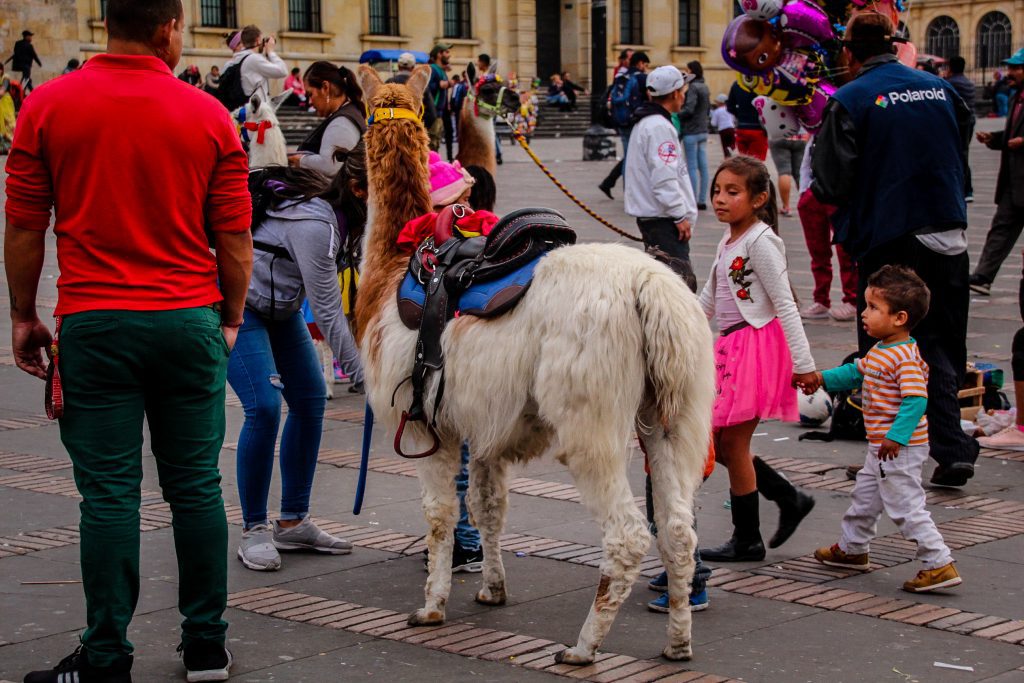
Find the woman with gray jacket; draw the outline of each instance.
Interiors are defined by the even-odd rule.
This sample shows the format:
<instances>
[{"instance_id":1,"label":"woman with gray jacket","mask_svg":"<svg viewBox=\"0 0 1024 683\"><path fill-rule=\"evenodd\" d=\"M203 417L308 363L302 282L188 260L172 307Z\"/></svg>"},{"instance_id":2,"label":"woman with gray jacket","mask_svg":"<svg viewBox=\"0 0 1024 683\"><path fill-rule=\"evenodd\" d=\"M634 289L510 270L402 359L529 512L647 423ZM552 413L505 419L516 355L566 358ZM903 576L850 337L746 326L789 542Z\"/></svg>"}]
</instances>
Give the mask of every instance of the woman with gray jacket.
<instances>
[{"instance_id":1,"label":"woman with gray jacket","mask_svg":"<svg viewBox=\"0 0 1024 683\"><path fill-rule=\"evenodd\" d=\"M707 157L707 145L710 115L710 91L704 81L702 65L697 61L692 61L687 64L687 68L692 76L679 117L681 125L681 137L684 147L688 171L692 188L700 210L705 210L709 191L709 175Z\"/></svg>"},{"instance_id":2,"label":"woman with gray jacket","mask_svg":"<svg viewBox=\"0 0 1024 683\"><path fill-rule=\"evenodd\" d=\"M281 568L280 550L304 550L332 554L350 553L351 543L320 530L309 516L309 501L321 438L326 401L326 387L320 364L300 308L307 298L318 325L344 371L358 384L364 377L357 349L343 310L338 278L338 257L351 253L365 224L365 160L361 143L346 159L333 183L314 171L274 166L250 174L250 191L253 196L253 224L254 262L242 327L228 364L227 379L243 405L245 420L237 441L237 477L244 527L237 555L246 567L259 571L272 571ZM269 525L267 506L283 399L289 405L280 445L281 503L279 519Z\"/></svg>"}]
</instances>

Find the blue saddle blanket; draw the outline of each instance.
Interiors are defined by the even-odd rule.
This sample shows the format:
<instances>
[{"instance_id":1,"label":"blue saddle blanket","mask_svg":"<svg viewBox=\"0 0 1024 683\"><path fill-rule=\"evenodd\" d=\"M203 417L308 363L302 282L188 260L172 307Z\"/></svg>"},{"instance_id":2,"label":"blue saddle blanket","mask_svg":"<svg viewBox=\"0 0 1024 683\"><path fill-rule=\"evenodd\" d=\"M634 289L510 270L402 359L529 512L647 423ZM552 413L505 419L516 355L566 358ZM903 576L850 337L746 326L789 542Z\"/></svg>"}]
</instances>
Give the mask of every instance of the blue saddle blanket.
<instances>
[{"instance_id":1,"label":"blue saddle blanket","mask_svg":"<svg viewBox=\"0 0 1024 683\"><path fill-rule=\"evenodd\" d=\"M536 266L546 254L541 254L518 269L500 278L485 282L472 284L460 297L456 315L471 315L479 317L494 317L511 309L525 293L532 279ZM398 294L398 303L400 315L407 327L418 329L425 297L425 291L412 274L407 272L400 286Z\"/></svg>"}]
</instances>

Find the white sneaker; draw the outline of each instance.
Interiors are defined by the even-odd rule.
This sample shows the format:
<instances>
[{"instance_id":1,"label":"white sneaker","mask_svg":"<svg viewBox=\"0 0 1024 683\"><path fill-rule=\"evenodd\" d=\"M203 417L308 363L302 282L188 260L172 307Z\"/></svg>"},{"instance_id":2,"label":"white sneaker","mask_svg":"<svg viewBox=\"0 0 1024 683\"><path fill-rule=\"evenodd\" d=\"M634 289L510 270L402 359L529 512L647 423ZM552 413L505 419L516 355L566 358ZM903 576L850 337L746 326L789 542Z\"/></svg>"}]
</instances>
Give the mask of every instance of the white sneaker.
<instances>
[{"instance_id":1,"label":"white sneaker","mask_svg":"<svg viewBox=\"0 0 1024 683\"><path fill-rule=\"evenodd\" d=\"M243 530L242 539L237 551L238 558L247 568L257 571L275 571L281 568L281 558L273 540L273 533L267 524L258 524L247 530Z\"/></svg>"},{"instance_id":2,"label":"white sneaker","mask_svg":"<svg viewBox=\"0 0 1024 683\"><path fill-rule=\"evenodd\" d=\"M273 537L273 544L278 550L289 551L312 551L329 554L349 554L352 550L352 544L346 540L334 536L320 529L315 524L310 517L306 516L297 526L288 528L281 527L278 521L274 520Z\"/></svg>"},{"instance_id":3,"label":"white sneaker","mask_svg":"<svg viewBox=\"0 0 1024 683\"><path fill-rule=\"evenodd\" d=\"M844 302L835 305L828 310L828 315L836 321L850 321L857 317L857 308L852 304Z\"/></svg>"},{"instance_id":4,"label":"white sneaker","mask_svg":"<svg viewBox=\"0 0 1024 683\"><path fill-rule=\"evenodd\" d=\"M800 314L802 318L811 320L820 319L825 319L829 317L829 309L821 303L813 302L813 303L805 307Z\"/></svg>"},{"instance_id":5,"label":"white sneaker","mask_svg":"<svg viewBox=\"0 0 1024 683\"><path fill-rule=\"evenodd\" d=\"M1017 425L1013 424L991 436L978 438L977 441L981 447L999 450L1020 451L1024 452L1024 432L1020 431Z\"/></svg>"}]
</instances>

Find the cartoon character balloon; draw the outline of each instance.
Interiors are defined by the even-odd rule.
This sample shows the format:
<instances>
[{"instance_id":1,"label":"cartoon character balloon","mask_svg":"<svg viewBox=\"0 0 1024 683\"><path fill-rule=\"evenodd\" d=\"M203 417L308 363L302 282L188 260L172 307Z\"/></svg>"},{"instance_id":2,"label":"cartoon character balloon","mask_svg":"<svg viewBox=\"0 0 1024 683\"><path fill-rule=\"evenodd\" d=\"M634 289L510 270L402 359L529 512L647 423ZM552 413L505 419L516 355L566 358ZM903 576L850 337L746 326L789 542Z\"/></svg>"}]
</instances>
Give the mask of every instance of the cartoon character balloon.
<instances>
[{"instance_id":1,"label":"cartoon character balloon","mask_svg":"<svg viewBox=\"0 0 1024 683\"><path fill-rule=\"evenodd\" d=\"M768 97L758 96L753 101L753 105L757 111L759 118L767 133L769 141L771 141L795 135L799 132L801 124L797 116L796 108L782 105Z\"/></svg>"},{"instance_id":2,"label":"cartoon character balloon","mask_svg":"<svg viewBox=\"0 0 1024 683\"><path fill-rule=\"evenodd\" d=\"M781 12L786 0L741 0L741 8L746 15L757 20L768 20L773 18Z\"/></svg>"}]
</instances>

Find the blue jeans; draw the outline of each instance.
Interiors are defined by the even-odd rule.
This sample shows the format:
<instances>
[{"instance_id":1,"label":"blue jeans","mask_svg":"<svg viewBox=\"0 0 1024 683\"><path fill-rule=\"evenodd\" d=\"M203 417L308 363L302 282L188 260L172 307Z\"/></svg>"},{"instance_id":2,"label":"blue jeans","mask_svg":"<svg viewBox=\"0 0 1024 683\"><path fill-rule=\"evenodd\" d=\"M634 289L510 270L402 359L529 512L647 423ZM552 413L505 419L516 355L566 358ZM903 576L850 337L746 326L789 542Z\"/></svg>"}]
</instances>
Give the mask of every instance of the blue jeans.
<instances>
[{"instance_id":1,"label":"blue jeans","mask_svg":"<svg viewBox=\"0 0 1024 683\"><path fill-rule=\"evenodd\" d=\"M466 500L469 480L468 465L470 454L467 443L463 443L461 450L461 468L455 479L457 495L459 500L459 518L455 532L455 542L465 550L476 551L481 544L479 531L470 524Z\"/></svg>"},{"instance_id":2,"label":"blue jeans","mask_svg":"<svg viewBox=\"0 0 1024 683\"><path fill-rule=\"evenodd\" d=\"M282 320L270 321L247 309L235 346L229 358L227 377L229 384L241 400L245 418L238 440L237 459L237 479L245 529L268 521L267 504L274 462L274 453L280 422L282 397L289 408L281 439L280 464L282 483L281 520L303 519L309 511L309 501L321 438L326 401L326 388L318 359L301 311Z\"/></svg>"},{"instance_id":3,"label":"blue jeans","mask_svg":"<svg viewBox=\"0 0 1024 683\"><path fill-rule=\"evenodd\" d=\"M697 203L707 203L710 182L706 150L708 137L707 133L698 134L684 135L682 139L685 151L688 172L695 198ZM700 176L699 191L697 177L698 171Z\"/></svg>"}]
</instances>

